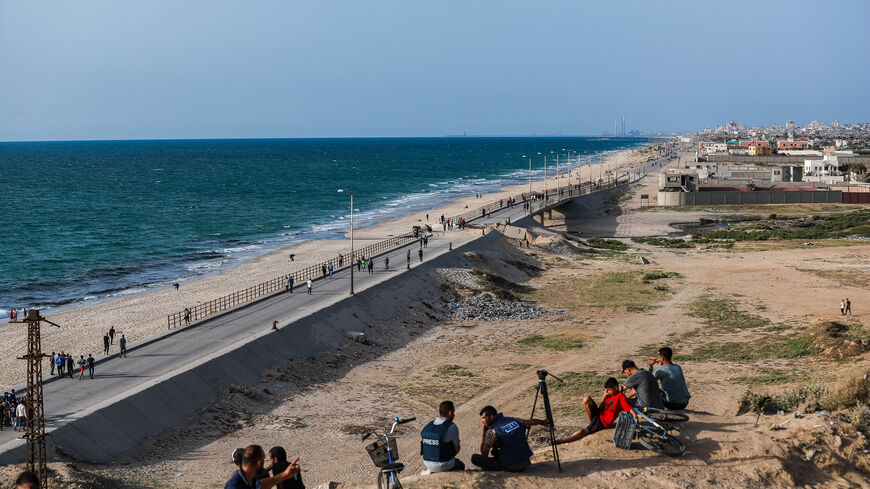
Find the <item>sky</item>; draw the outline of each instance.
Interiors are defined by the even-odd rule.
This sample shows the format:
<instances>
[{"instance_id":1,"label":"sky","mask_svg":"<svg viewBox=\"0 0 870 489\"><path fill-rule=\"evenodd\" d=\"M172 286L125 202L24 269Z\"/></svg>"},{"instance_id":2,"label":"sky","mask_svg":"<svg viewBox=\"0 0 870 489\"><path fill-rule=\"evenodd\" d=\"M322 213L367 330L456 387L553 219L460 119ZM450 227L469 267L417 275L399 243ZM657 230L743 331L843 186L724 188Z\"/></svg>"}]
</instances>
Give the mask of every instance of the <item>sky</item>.
<instances>
[{"instance_id":1,"label":"sky","mask_svg":"<svg viewBox=\"0 0 870 489\"><path fill-rule=\"evenodd\" d=\"M625 117L626 131L691 131L733 120L752 125L839 119L842 123L870 121L870 1L701 0L549 1L345 1L104 0L40 1L0 0L0 141L106 139L364 137L403 137L456 135L591 135L613 130L615 120Z\"/></svg>"}]
</instances>

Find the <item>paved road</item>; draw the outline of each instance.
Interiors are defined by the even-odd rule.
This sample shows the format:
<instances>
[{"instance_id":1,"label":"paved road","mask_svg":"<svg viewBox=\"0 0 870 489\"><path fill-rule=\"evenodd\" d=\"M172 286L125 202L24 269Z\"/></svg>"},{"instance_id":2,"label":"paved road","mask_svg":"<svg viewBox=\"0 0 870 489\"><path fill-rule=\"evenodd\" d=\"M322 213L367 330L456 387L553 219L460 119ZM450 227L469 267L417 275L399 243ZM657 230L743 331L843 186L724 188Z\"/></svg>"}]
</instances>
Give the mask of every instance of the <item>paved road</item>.
<instances>
[{"instance_id":1,"label":"paved road","mask_svg":"<svg viewBox=\"0 0 870 489\"><path fill-rule=\"evenodd\" d=\"M134 344L128 345L129 352L127 358L111 358L96 365L95 379L78 380L78 373L71 379L55 379L44 384L46 428L50 429L71 421L99 403L112 402L113 397L125 397L128 392L138 390L158 378L265 329L270 328L275 319L282 326L337 302L349 295L349 270L342 270L332 278L314 281L312 295L307 295L305 284L296 284L293 293L282 293L220 316L204 320L187 328L178 330L172 335L137 348ZM414 243L375 258L375 270L373 274L354 271L354 291L366 289L405 271L407 250L411 250L411 268L419 266L418 244ZM437 233L424 249L424 262L448 251L449 243L458 246L479 236L474 232L451 231L447 233ZM0 453L12 446L3 446L20 435L9 428L0 433ZM385 256L390 258L390 270L384 270Z\"/></svg>"}]
</instances>

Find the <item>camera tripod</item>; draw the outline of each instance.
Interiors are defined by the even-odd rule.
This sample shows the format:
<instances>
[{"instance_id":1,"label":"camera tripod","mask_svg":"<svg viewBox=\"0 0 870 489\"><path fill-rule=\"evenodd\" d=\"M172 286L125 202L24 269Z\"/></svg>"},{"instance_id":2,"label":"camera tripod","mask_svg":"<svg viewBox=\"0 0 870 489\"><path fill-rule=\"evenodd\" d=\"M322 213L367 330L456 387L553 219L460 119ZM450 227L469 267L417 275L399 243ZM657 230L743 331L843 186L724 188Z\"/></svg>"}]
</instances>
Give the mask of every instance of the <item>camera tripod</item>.
<instances>
[{"instance_id":1,"label":"camera tripod","mask_svg":"<svg viewBox=\"0 0 870 489\"><path fill-rule=\"evenodd\" d=\"M554 458L559 472L561 472L561 466L556 442L554 421L548 395L546 379L547 375L549 375L560 382L564 382L561 378L549 373L545 370L537 370L538 382L536 389L535 399L533 403L532 412L530 416L533 420L539 394L542 399L544 407L546 420L549 428L549 438L553 453Z\"/></svg>"}]
</instances>

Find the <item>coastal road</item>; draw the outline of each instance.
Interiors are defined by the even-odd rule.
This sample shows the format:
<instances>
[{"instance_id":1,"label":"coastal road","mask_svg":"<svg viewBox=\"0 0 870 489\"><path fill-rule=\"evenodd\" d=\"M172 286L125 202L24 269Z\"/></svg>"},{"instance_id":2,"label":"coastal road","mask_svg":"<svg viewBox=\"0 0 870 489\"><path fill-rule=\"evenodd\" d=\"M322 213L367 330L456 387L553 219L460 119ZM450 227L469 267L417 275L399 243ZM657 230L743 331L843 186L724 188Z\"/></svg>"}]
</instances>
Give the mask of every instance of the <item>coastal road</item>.
<instances>
[{"instance_id":1,"label":"coastal road","mask_svg":"<svg viewBox=\"0 0 870 489\"><path fill-rule=\"evenodd\" d=\"M307 295L305 283L295 285L293 293L282 293L212 318L208 318L156 341L138 347L134 344L128 344L128 356L124 358L110 358L97 364L95 378L78 380L78 372L74 373L74 378L54 379L44 384L46 427L47 431L80 418L102 405L125 397L169 374L239 341L271 328L272 322L277 320L282 327L310 314L336 303L349 295L349 270L345 269L330 278L315 281L311 295ZM374 273L354 270L354 291L361 291L406 271L406 251L411 250L411 268L421 265L418 255L419 244L414 243L375 258ZM423 250L425 262L447 252L451 243L456 247L479 236L479 231L452 231L434 236ZM13 432L10 428L0 432L0 454L23 443L20 432ZM386 256L390 261L390 270L383 269Z\"/></svg>"},{"instance_id":2,"label":"coastal road","mask_svg":"<svg viewBox=\"0 0 870 489\"><path fill-rule=\"evenodd\" d=\"M53 379L44 384L46 427L48 431L81 418L106 405L110 405L195 364L200 360L271 328L272 321L279 321L279 327L291 327L293 322L336 303L349 296L349 270L345 269L336 273L334 277L315 281L312 295L307 295L305 284L297 284L293 294L282 293L199 322L189 327L176 330L161 339L138 346L133 344L128 345L129 353L126 358L108 358L97 365L95 379ZM354 274L354 289L360 292L405 271L406 253L410 249L412 269L421 263L418 257L419 244L414 243L375 258L375 270L372 275L363 270ZM438 232L424 250L424 262L448 252L450 244L457 247L480 236L480 230ZM521 204L495 212L485 219L475 219L474 224L502 221L507 218L516 221L527 215ZM23 444L19 433L8 429L0 432L0 454ZM384 270L384 257L390 258L390 270Z\"/></svg>"}]
</instances>

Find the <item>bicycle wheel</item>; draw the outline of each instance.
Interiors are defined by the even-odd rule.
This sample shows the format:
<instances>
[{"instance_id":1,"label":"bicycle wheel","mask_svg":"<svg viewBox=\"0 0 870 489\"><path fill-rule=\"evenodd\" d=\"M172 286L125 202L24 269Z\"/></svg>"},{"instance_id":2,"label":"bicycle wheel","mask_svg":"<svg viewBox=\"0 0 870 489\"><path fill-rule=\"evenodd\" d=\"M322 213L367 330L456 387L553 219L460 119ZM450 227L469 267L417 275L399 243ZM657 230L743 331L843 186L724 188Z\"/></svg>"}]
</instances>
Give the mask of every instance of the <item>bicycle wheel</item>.
<instances>
[{"instance_id":1,"label":"bicycle wheel","mask_svg":"<svg viewBox=\"0 0 870 489\"><path fill-rule=\"evenodd\" d=\"M673 411L657 410L649 409L645 414L650 418L656 421L667 422L687 422L689 419L688 415L681 413Z\"/></svg>"},{"instance_id":2,"label":"bicycle wheel","mask_svg":"<svg viewBox=\"0 0 870 489\"><path fill-rule=\"evenodd\" d=\"M679 440L668 434L662 435L641 429L638 433L638 441L646 448L655 452L669 456L674 457L682 455L685 451L685 447Z\"/></svg>"}]
</instances>

